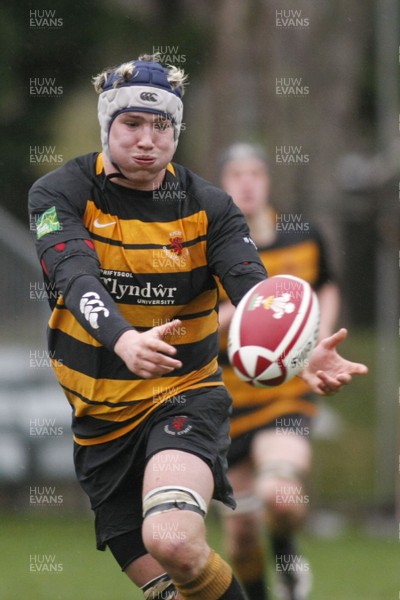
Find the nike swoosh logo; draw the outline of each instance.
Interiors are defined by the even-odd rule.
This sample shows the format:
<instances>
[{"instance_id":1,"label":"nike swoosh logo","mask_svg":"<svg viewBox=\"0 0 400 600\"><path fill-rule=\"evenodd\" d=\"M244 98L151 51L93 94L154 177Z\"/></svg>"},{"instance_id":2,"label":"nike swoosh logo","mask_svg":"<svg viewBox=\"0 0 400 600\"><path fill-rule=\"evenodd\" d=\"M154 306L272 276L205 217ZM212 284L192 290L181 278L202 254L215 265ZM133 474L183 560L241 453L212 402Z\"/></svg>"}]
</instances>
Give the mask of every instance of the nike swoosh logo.
<instances>
[{"instance_id":1,"label":"nike swoosh logo","mask_svg":"<svg viewBox=\"0 0 400 600\"><path fill-rule=\"evenodd\" d=\"M110 226L116 223L114 220L114 222L100 223L98 219L99 218L96 218L93 224L94 224L94 226L98 228L102 228Z\"/></svg>"}]
</instances>

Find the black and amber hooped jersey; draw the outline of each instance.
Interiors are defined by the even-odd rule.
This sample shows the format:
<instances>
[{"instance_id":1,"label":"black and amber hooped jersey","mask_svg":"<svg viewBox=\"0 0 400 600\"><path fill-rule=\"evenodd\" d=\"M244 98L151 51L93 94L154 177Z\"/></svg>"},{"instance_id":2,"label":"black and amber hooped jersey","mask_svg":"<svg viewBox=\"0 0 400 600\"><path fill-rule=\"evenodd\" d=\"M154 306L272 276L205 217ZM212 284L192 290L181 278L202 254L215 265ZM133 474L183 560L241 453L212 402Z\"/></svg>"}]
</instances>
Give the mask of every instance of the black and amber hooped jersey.
<instances>
[{"instance_id":1,"label":"black and amber hooped jersey","mask_svg":"<svg viewBox=\"0 0 400 600\"><path fill-rule=\"evenodd\" d=\"M64 305L62 296L52 303L52 313L49 323L49 349L54 362L55 373L73 409L73 433L78 444L87 445L105 442L118 437L134 428L162 403L191 389L212 385L223 385L217 362L218 346L218 289L214 276L221 278L235 265L247 261L261 264L258 254L249 240L248 227L242 215L225 193L181 166L169 163L163 184L155 191L136 191L109 181L104 174L101 154L92 153L75 159L37 181L31 189L29 202L31 217L36 223L37 250L40 259L48 248L71 239L91 239L100 262L102 282L110 293L122 314L132 326L142 331L180 317L182 325L168 336L169 343L176 345L183 367L171 375L145 381L131 373L117 356L94 339Z\"/></svg>"},{"instance_id":2,"label":"black and amber hooped jersey","mask_svg":"<svg viewBox=\"0 0 400 600\"><path fill-rule=\"evenodd\" d=\"M315 400L310 394L310 388L300 379L296 377L283 385L273 388L255 388L240 380L229 365L226 353L226 334L221 336L221 344L220 361L223 366L223 378L226 386L233 396L233 411L231 421L231 436L235 438L283 416L289 414L297 414L312 415L316 413ZM281 274L291 274L306 280L317 290L331 279L332 275L328 266L325 247L319 232L309 222L303 222L289 228L277 228L275 241L271 245L259 248L259 254L270 276ZM222 289L221 294L222 301L226 296Z\"/></svg>"}]
</instances>

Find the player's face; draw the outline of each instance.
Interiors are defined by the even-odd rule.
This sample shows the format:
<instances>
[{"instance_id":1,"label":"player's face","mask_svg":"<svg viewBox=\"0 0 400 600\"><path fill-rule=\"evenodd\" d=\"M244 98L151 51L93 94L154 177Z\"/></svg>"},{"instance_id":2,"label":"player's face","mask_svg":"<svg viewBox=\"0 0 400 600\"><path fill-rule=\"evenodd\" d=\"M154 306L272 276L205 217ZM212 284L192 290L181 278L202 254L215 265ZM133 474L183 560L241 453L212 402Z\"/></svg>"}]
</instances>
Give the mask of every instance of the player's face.
<instances>
[{"instance_id":1,"label":"player's face","mask_svg":"<svg viewBox=\"0 0 400 600\"><path fill-rule=\"evenodd\" d=\"M112 158L135 189L150 190L161 185L165 168L172 158L175 150L174 137L174 131L171 121L158 115L138 112L126 112L118 115L113 122L110 130L109 143Z\"/></svg>"},{"instance_id":2,"label":"player's face","mask_svg":"<svg viewBox=\"0 0 400 600\"><path fill-rule=\"evenodd\" d=\"M224 190L230 195L246 217L250 217L258 215L264 208L268 201L270 182L269 176L266 165L260 160L254 158L242 160L233 160L226 164L222 173L221 183Z\"/></svg>"}]
</instances>

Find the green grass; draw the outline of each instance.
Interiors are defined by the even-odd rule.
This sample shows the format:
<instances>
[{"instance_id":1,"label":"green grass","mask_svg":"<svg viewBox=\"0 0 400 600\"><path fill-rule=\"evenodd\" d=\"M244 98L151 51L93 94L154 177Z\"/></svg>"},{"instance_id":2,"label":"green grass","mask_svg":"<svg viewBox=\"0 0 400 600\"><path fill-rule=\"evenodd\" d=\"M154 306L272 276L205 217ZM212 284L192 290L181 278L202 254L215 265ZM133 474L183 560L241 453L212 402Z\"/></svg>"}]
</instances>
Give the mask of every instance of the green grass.
<instances>
[{"instance_id":1,"label":"green grass","mask_svg":"<svg viewBox=\"0 0 400 600\"><path fill-rule=\"evenodd\" d=\"M101 553L95 550L92 521L90 517L80 518L66 517L36 518L2 514L1 519L0 556L0 600L140 600L143 596L120 571L109 552ZM397 538L371 537L358 530L350 530L333 539L318 538L308 535L302 536L301 550L310 562L314 575L314 589L309 600L390 600L399 598L400 584L399 560L400 552ZM60 565L60 572L50 573L30 572L31 556L39 556L54 556L54 563ZM211 515L208 520L210 544L218 551L222 552L221 533L217 519Z\"/></svg>"},{"instance_id":2,"label":"green grass","mask_svg":"<svg viewBox=\"0 0 400 600\"><path fill-rule=\"evenodd\" d=\"M302 547L305 556L309 558L314 575L314 588L310 600L385 600L398 599L400 592L400 553L399 544L395 537L391 538L372 537L363 534L359 531L348 531L337 538L329 540L306 537L303 542Z\"/></svg>"}]
</instances>

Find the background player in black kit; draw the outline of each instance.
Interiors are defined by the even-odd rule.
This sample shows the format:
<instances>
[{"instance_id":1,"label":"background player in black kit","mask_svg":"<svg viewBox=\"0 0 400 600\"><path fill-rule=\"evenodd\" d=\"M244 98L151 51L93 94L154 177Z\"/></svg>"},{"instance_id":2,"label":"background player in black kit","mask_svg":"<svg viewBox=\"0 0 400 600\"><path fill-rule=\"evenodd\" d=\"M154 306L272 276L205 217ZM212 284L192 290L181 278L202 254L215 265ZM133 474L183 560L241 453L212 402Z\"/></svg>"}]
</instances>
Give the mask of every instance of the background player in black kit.
<instances>
[{"instance_id":1,"label":"background player in black kit","mask_svg":"<svg viewBox=\"0 0 400 600\"><path fill-rule=\"evenodd\" d=\"M265 562L269 563L277 575L273 579L278 597L283 600L307 600L312 584L310 563L299 553L296 536L308 513L309 499L307 485L311 471L312 451L310 440L312 419L317 410L315 399L306 383L297 377L280 386L264 389L252 387L237 378L226 356L226 333L234 308L221 292L220 310L221 344L220 363L223 368L224 382L233 397L233 408L230 433L232 439L228 454L228 476L233 488L238 509L232 511L220 505L226 536L227 549L234 568L250 600L265 600L270 597L265 570ZM299 221L289 212L284 222L270 198L271 179L268 158L263 148L256 144L236 143L226 149L221 158L221 185L244 214L260 256L270 275L291 274L309 282L317 293L320 309L319 340L332 334L339 314L340 302L339 290L332 272L326 246L320 233L304 214Z\"/></svg>"},{"instance_id":2,"label":"background player in black kit","mask_svg":"<svg viewBox=\"0 0 400 600\"><path fill-rule=\"evenodd\" d=\"M211 497L235 507L226 474L226 454L229 443L230 396L223 384L218 362L218 305L217 275L234 305L255 284L267 276L253 244L249 243L246 221L227 194L172 161L182 124L184 72L174 67L163 67L154 56L145 56L101 73L95 79L103 152L80 156L36 182L30 191L29 205L32 220L36 223L37 250L46 281L60 293L49 322L49 350L57 364L56 375L73 410L74 460L79 482L89 496L94 513L98 549L108 546L127 575L143 590L145 598L218 599L231 600L245 598L229 566L206 543L204 519ZM303 376L320 394L334 393L351 380L351 374L367 372L365 366L347 361L337 354L335 348L344 336L343 330L319 344ZM166 463L180 468L161 469Z\"/></svg>"}]
</instances>

